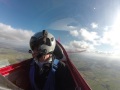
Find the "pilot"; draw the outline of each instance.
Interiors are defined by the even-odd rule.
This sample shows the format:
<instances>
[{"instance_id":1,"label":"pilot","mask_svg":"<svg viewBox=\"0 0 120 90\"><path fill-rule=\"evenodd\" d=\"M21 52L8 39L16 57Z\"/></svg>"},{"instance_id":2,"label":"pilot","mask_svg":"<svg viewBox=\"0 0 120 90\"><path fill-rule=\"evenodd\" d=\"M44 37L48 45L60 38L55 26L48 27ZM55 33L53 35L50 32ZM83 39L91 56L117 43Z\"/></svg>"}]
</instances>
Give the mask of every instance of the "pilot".
<instances>
[{"instance_id":1,"label":"pilot","mask_svg":"<svg viewBox=\"0 0 120 90\"><path fill-rule=\"evenodd\" d=\"M43 30L43 31L37 33L32 36L30 40L30 47L32 51L33 60L32 61L30 65L30 67L29 76L32 89L33 90L75 90L75 85L69 70L65 64L65 63L57 59L53 52L56 46L56 41L54 36L46 31L47 30Z\"/></svg>"}]
</instances>

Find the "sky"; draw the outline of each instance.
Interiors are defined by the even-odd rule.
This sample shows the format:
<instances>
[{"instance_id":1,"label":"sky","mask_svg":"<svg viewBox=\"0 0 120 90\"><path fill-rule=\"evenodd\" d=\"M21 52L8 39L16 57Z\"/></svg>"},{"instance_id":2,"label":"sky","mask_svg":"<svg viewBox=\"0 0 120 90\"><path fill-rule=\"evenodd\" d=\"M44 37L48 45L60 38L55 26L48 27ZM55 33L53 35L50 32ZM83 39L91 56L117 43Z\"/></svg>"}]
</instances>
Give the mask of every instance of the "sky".
<instances>
[{"instance_id":1,"label":"sky","mask_svg":"<svg viewBox=\"0 0 120 90\"><path fill-rule=\"evenodd\" d=\"M120 39L119 41L120 35L120 0L0 0L0 44L3 44L15 46L20 46L29 47L29 41L31 36L35 33L43 30L44 29L53 34L54 35L56 39L60 39L61 44L68 50L73 50L78 51L84 49L90 52L111 53L120 53Z\"/></svg>"}]
</instances>

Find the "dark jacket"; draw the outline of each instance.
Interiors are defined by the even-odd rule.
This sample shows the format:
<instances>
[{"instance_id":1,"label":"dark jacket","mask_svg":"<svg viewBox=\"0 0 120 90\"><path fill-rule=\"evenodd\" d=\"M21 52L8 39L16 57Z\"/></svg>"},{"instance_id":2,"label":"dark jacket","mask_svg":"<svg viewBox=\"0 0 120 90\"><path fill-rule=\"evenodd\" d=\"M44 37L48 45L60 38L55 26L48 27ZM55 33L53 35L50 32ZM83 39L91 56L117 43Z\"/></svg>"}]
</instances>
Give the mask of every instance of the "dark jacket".
<instances>
[{"instance_id":1,"label":"dark jacket","mask_svg":"<svg viewBox=\"0 0 120 90\"><path fill-rule=\"evenodd\" d=\"M58 67L55 74L55 90L75 90L75 85L69 70L67 66L66 67L65 63L60 61L58 64ZM47 79L47 77L49 73L51 66L51 64L48 64L44 65L42 69L39 68L36 64L35 62L35 80L37 87L41 90L44 88L45 83Z\"/></svg>"}]
</instances>

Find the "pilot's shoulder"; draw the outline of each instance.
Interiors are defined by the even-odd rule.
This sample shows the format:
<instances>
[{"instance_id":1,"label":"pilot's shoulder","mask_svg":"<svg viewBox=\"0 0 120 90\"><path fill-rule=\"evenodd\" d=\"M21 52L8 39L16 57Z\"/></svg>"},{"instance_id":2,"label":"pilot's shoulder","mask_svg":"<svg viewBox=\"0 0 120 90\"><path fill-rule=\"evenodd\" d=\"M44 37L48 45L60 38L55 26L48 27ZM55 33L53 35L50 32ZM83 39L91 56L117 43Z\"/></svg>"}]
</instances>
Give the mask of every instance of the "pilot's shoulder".
<instances>
[{"instance_id":1,"label":"pilot's shoulder","mask_svg":"<svg viewBox=\"0 0 120 90\"><path fill-rule=\"evenodd\" d=\"M68 68L67 67L65 63L61 61L59 61L58 65L58 69L61 70Z\"/></svg>"},{"instance_id":2,"label":"pilot's shoulder","mask_svg":"<svg viewBox=\"0 0 120 90\"><path fill-rule=\"evenodd\" d=\"M64 62L60 61L59 61L58 65L60 66L64 66L65 67L66 66Z\"/></svg>"}]
</instances>

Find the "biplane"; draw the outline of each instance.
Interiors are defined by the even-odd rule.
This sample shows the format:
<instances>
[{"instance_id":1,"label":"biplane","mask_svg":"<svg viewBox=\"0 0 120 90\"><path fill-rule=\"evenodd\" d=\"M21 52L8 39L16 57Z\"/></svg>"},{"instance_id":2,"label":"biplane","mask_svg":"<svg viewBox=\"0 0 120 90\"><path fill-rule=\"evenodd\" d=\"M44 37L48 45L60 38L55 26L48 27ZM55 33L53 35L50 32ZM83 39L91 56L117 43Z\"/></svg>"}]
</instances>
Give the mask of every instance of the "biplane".
<instances>
[{"instance_id":1,"label":"biplane","mask_svg":"<svg viewBox=\"0 0 120 90\"><path fill-rule=\"evenodd\" d=\"M8 89L17 90L30 90L29 74L29 64L31 60L32 59L27 59L29 60L25 60L15 64L0 68L0 90L2 89L3 90L10 90ZM91 90L90 86L89 86L85 80L81 75L75 66L70 59L66 51L62 45L61 46L60 42L57 41L57 43L54 53L58 59L59 59L65 63L70 71L71 75L71 77L73 80L75 85L75 89L73 90Z\"/></svg>"}]
</instances>

